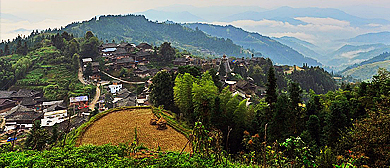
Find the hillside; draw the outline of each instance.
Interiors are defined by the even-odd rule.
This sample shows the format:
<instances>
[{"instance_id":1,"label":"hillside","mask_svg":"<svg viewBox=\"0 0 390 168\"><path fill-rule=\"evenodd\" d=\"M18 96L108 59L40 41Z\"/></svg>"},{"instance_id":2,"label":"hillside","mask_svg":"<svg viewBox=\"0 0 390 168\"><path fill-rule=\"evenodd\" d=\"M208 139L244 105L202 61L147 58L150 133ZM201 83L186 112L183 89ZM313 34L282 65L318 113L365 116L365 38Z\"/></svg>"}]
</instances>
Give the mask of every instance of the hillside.
<instances>
[{"instance_id":1,"label":"hillside","mask_svg":"<svg viewBox=\"0 0 390 168\"><path fill-rule=\"evenodd\" d=\"M78 37L83 37L86 31L92 31L97 37L103 41L110 41L115 40L116 42L125 41L138 44L142 42L146 42L151 44L158 45L166 41L171 43L175 47L181 49L185 49L195 54L204 55L217 55L217 56L225 54L231 56L241 57L246 56L251 56L248 52L228 39L218 38L209 36L202 32L190 29L177 24L169 24L153 22L148 20L143 16L129 15L124 16L118 15L115 16L111 15L103 16L79 23L74 23L67 25L64 29L60 30L61 32L66 31Z\"/></svg>"},{"instance_id":2,"label":"hillside","mask_svg":"<svg viewBox=\"0 0 390 168\"><path fill-rule=\"evenodd\" d=\"M367 64L360 66L347 70L341 74L345 76L351 76L354 78L360 79L363 80L371 79L372 77L373 76L377 74L379 68L384 68L388 70L390 70L390 60L386 60L386 61L375 62L373 63Z\"/></svg>"},{"instance_id":3,"label":"hillside","mask_svg":"<svg viewBox=\"0 0 390 168\"><path fill-rule=\"evenodd\" d=\"M285 37L276 38L272 38L279 42L288 46L297 51L303 55L317 60L322 59L324 51L317 46L313 44L306 41L301 40L294 37L293 37L283 36Z\"/></svg>"},{"instance_id":4,"label":"hillside","mask_svg":"<svg viewBox=\"0 0 390 168\"><path fill-rule=\"evenodd\" d=\"M351 43L355 43L368 44L377 43L390 44L390 32L380 32L376 33L370 33L359 35L353 38L347 39L346 41Z\"/></svg>"},{"instance_id":5,"label":"hillside","mask_svg":"<svg viewBox=\"0 0 390 168\"><path fill-rule=\"evenodd\" d=\"M335 70L341 70L348 66L359 63L372 58L382 53L390 51L390 46L382 44L372 44L368 45L361 45L357 46L351 45L345 45L339 49L332 53L327 55L326 57L329 61L323 63L330 66L333 66Z\"/></svg>"},{"instance_id":6,"label":"hillside","mask_svg":"<svg viewBox=\"0 0 390 168\"><path fill-rule=\"evenodd\" d=\"M196 23L190 23L184 25L193 29L197 28L202 31L213 36L232 39L232 41L246 48L253 49L257 52L260 52L264 57L268 57L272 59L276 63L280 64L295 65L302 65L303 63L307 63L314 66L317 65L321 65L320 63L313 59L304 56L293 49L270 38L266 36L262 36L261 34L248 32L240 28L235 27L230 25L228 26L221 26L208 24Z\"/></svg>"}]
</instances>

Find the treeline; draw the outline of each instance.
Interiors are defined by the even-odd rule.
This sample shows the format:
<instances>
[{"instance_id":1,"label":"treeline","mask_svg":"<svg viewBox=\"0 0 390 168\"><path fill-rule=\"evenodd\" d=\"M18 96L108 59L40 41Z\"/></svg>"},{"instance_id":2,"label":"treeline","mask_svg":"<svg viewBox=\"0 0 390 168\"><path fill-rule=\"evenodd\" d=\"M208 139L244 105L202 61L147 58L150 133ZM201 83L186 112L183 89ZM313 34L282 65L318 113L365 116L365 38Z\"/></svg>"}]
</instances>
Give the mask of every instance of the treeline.
<instances>
[{"instance_id":1,"label":"treeline","mask_svg":"<svg viewBox=\"0 0 390 168\"><path fill-rule=\"evenodd\" d=\"M336 81L332 77L332 75L325 71L323 68L310 66L310 67L305 65L301 68L305 69L301 71L295 70L290 74L285 73L282 71L289 69L289 66L278 66L278 70L274 73L277 79L277 84L280 92L282 91L286 91L288 86L289 81L297 82L304 91L308 93L310 89L319 94L324 94L329 91L333 91L337 89L337 85ZM248 80L248 77L250 77L256 85L261 87L265 87L267 82L267 76L269 68L273 65L272 60L268 58L259 58L257 63L253 63L248 66L240 66L240 64L234 64L232 68L235 74L239 74L242 79ZM223 65L220 69L220 73L224 77L225 71ZM236 80L239 79L227 74L232 78Z\"/></svg>"},{"instance_id":2,"label":"treeline","mask_svg":"<svg viewBox=\"0 0 390 168\"><path fill-rule=\"evenodd\" d=\"M390 73L384 70L380 71L378 76L373 77L373 83L363 83L356 85L346 85L342 89L324 94L317 94L311 90L308 102L302 101L302 90L297 82L289 82L286 92L278 93L277 79L272 65L268 70L266 88L266 98L260 99L255 97L251 99L251 104L237 95L233 96L228 87L219 91L213 79L214 73L206 72L199 76L194 76L189 72L183 72L176 75L163 71L158 73L152 80L151 92L152 102L157 106L161 105L179 114L183 120L190 124L200 121L209 130L217 129L221 131L224 138L223 143L225 150L233 154L241 152L236 158L247 163L263 164L275 166L320 167L331 167L335 165L350 164L362 166L367 165L374 167L389 166L389 143L390 138L388 134L390 126L389 113Z\"/></svg>"}]
</instances>

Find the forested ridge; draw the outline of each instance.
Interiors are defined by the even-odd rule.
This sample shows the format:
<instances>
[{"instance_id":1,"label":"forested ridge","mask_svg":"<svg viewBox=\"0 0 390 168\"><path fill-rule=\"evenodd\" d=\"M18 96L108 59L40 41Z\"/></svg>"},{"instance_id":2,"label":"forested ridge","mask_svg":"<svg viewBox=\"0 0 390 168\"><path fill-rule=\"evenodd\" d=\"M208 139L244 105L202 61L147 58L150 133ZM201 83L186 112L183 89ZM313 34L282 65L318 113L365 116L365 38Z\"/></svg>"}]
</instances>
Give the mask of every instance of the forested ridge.
<instances>
[{"instance_id":1,"label":"forested ridge","mask_svg":"<svg viewBox=\"0 0 390 168\"><path fill-rule=\"evenodd\" d=\"M91 31L102 41L114 41L118 42L123 41L137 44L142 42L146 42L154 45L158 45L164 42L170 42L175 47L181 49L185 49L199 55L221 55L226 54L230 56L235 56L239 57L246 56L250 56L250 51L243 49L239 46L233 43L233 41L229 39L219 38L206 35L205 33L199 30L195 30L182 26L178 24L160 23L147 20L144 16L136 15L106 15L108 16L103 16L79 23L73 23L58 31L61 32L66 31L78 37L82 37L86 31Z\"/></svg>"}]
</instances>

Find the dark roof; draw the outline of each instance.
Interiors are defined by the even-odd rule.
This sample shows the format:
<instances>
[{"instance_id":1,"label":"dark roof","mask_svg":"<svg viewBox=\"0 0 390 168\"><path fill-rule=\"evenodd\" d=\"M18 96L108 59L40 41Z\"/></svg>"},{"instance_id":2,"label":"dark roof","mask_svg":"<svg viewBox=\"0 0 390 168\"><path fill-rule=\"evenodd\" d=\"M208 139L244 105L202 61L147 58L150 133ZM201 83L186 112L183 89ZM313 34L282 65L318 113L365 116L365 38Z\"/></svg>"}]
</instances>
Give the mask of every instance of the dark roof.
<instances>
[{"instance_id":1,"label":"dark roof","mask_svg":"<svg viewBox=\"0 0 390 168\"><path fill-rule=\"evenodd\" d=\"M30 106L38 104L37 103L34 99L33 97L26 97L24 98L23 98L20 104L24 106Z\"/></svg>"},{"instance_id":2,"label":"dark roof","mask_svg":"<svg viewBox=\"0 0 390 168\"><path fill-rule=\"evenodd\" d=\"M136 72L137 71L139 71L144 72L150 70L145 66L137 66Z\"/></svg>"},{"instance_id":3,"label":"dark roof","mask_svg":"<svg viewBox=\"0 0 390 168\"><path fill-rule=\"evenodd\" d=\"M117 48L117 49L114 53L119 55L120 54L127 54L128 52L123 48Z\"/></svg>"},{"instance_id":4,"label":"dark roof","mask_svg":"<svg viewBox=\"0 0 390 168\"><path fill-rule=\"evenodd\" d=\"M134 59L130 57L125 57L127 58L118 59L117 58L116 63L125 63L134 62Z\"/></svg>"},{"instance_id":5,"label":"dark roof","mask_svg":"<svg viewBox=\"0 0 390 168\"><path fill-rule=\"evenodd\" d=\"M141 57L150 56L150 53L148 52L140 51L136 53L137 57Z\"/></svg>"},{"instance_id":6,"label":"dark roof","mask_svg":"<svg viewBox=\"0 0 390 168\"><path fill-rule=\"evenodd\" d=\"M11 98L11 95L17 92L15 91L0 91L0 99L4 99Z\"/></svg>"},{"instance_id":7,"label":"dark roof","mask_svg":"<svg viewBox=\"0 0 390 168\"><path fill-rule=\"evenodd\" d=\"M147 49L152 49L154 48L150 45L146 43L139 43L141 44L137 45L138 48Z\"/></svg>"},{"instance_id":8,"label":"dark roof","mask_svg":"<svg viewBox=\"0 0 390 168\"><path fill-rule=\"evenodd\" d=\"M66 107L61 104L55 104L51 106L44 110L44 112L50 112L55 111L68 109Z\"/></svg>"},{"instance_id":9,"label":"dark roof","mask_svg":"<svg viewBox=\"0 0 390 168\"><path fill-rule=\"evenodd\" d=\"M16 102L12 100L8 99L0 99L0 107L3 106L5 106L11 104L15 104Z\"/></svg>"},{"instance_id":10,"label":"dark roof","mask_svg":"<svg viewBox=\"0 0 390 168\"><path fill-rule=\"evenodd\" d=\"M117 107L128 106L135 106L135 102L136 98L135 100L136 97L134 96L130 96L126 98L118 101L116 104Z\"/></svg>"},{"instance_id":11,"label":"dark roof","mask_svg":"<svg viewBox=\"0 0 390 168\"><path fill-rule=\"evenodd\" d=\"M127 43L121 43L117 46L123 48L127 46L133 46L131 44Z\"/></svg>"},{"instance_id":12,"label":"dark roof","mask_svg":"<svg viewBox=\"0 0 390 168\"><path fill-rule=\"evenodd\" d=\"M99 62L91 62L91 65L94 66L99 66Z\"/></svg>"},{"instance_id":13,"label":"dark roof","mask_svg":"<svg viewBox=\"0 0 390 168\"><path fill-rule=\"evenodd\" d=\"M185 58L176 58L176 59L172 61L174 62L187 62L189 61Z\"/></svg>"},{"instance_id":14,"label":"dark roof","mask_svg":"<svg viewBox=\"0 0 390 168\"><path fill-rule=\"evenodd\" d=\"M16 98L20 98L33 97L40 93L40 92L32 90L25 89L21 89L17 92L12 94L11 97Z\"/></svg>"},{"instance_id":15,"label":"dark roof","mask_svg":"<svg viewBox=\"0 0 390 168\"><path fill-rule=\"evenodd\" d=\"M105 43L107 44L102 44L101 47L104 48L113 48L117 47L117 44L115 43Z\"/></svg>"},{"instance_id":16,"label":"dark roof","mask_svg":"<svg viewBox=\"0 0 390 168\"><path fill-rule=\"evenodd\" d=\"M21 121L19 120L27 121L25 120L31 121L41 118L44 114L45 113L41 113L32 111L21 112L23 111L18 111L13 113L9 115L8 115L5 117L7 122L10 121Z\"/></svg>"}]
</instances>

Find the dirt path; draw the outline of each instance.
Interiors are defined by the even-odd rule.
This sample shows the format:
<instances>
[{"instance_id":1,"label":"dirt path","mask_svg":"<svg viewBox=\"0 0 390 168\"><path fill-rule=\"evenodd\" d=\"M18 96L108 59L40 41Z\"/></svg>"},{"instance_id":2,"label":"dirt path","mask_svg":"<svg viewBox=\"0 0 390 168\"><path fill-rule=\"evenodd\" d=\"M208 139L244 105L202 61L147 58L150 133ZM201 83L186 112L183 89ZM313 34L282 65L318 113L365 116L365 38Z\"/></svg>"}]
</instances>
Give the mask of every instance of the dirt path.
<instances>
[{"instance_id":1,"label":"dirt path","mask_svg":"<svg viewBox=\"0 0 390 168\"><path fill-rule=\"evenodd\" d=\"M78 76L79 81L85 85L88 85L88 83L84 81L82 71L82 67L80 66L79 65Z\"/></svg>"},{"instance_id":2,"label":"dirt path","mask_svg":"<svg viewBox=\"0 0 390 168\"><path fill-rule=\"evenodd\" d=\"M100 71L111 78L119 81L124 83L133 84L143 84L146 82L131 82L120 79L113 76L103 71Z\"/></svg>"},{"instance_id":3,"label":"dirt path","mask_svg":"<svg viewBox=\"0 0 390 168\"><path fill-rule=\"evenodd\" d=\"M90 110L94 110L96 104L99 99L101 90L100 89L100 84L97 84L96 89L96 93L94 98L90 104L89 107Z\"/></svg>"}]
</instances>

